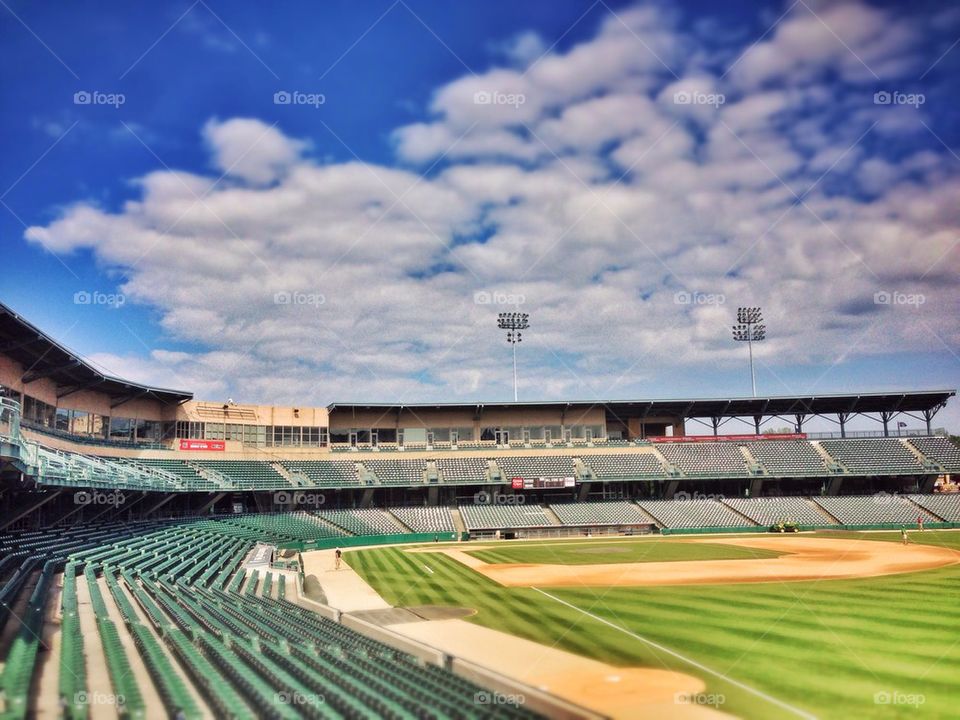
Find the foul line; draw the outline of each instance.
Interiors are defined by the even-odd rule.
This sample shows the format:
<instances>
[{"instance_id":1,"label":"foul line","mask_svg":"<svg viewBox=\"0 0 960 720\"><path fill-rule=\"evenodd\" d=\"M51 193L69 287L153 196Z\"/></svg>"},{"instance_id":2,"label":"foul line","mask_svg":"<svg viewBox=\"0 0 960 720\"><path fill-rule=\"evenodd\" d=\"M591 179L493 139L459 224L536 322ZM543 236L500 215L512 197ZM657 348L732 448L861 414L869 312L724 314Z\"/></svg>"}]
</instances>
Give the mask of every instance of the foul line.
<instances>
[{"instance_id":1,"label":"foul line","mask_svg":"<svg viewBox=\"0 0 960 720\"><path fill-rule=\"evenodd\" d=\"M533 587L532 589L559 603L579 612L595 620L676 658L702 671L718 678L752 694L809 720L816 720L816 716L794 707L763 692L744 684L668 648L635 633L537 588Z\"/></svg>"},{"instance_id":2,"label":"foul line","mask_svg":"<svg viewBox=\"0 0 960 720\"><path fill-rule=\"evenodd\" d=\"M424 564L422 565L426 571L432 575L434 572L432 569Z\"/></svg>"}]
</instances>

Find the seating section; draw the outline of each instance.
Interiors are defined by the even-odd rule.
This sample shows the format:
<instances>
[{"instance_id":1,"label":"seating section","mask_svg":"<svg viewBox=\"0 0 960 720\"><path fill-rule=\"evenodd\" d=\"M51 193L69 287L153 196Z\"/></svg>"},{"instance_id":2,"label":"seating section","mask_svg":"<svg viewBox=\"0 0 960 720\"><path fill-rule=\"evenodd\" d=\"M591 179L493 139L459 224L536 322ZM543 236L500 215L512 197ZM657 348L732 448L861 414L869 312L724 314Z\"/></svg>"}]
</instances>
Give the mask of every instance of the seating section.
<instances>
[{"instance_id":1,"label":"seating section","mask_svg":"<svg viewBox=\"0 0 960 720\"><path fill-rule=\"evenodd\" d=\"M486 459L474 457L463 457L459 458L443 458L436 460L436 465L442 483L484 483L488 481L488 463Z\"/></svg>"},{"instance_id":2,"label":"seating section","mask_svg":"<svg viewBox=\"0 0 960 720\"><path fill-rule=\"evenodd\" d=\"M908 496L911 500L945 521L960 523L960 493L951 493L949 494L913 495Z\"/></svg>"},{"instance_id":3,"label":"seating section","mask_svg":"<svg viewBox=\"0 0 960 720\"><path fill-rule=\"evenodd\" d=\"M548 527L552 524L540 505L511 505L491 503L485 504L461 505L459 509L467 530L503 529L537 527Z\"/></svg>"},{"instance_id":4,"label":"seating section","mask_svg":"<svg viewBox=\"0 0 960 720\"><path fill-rule=\"evenodd\" d=\"M291 487L290 482L267 462L243 460L215 460L211 461L197 461L193 463L198 467L211 469L226 477L239 489L282 489Z\"/></svg>"},{"instance_id":5,"label":"seating section","mask_svg":"<svg viewBox=\"0 0 960 720\"><path fill-rule=\"evenodd\" d=\"M692 499L690 500L667 500L639 501L638 505L657 520L663 527L674 528L748 527L753 524L716 500L710 499Z\"/></svg>"},{"instance_id":6,"label":"seating section","mask_svg":"<svg viewBox=\"0 0 960 720\"><path fill-rule=\"evenodd\" d=\"M558 478L575 477L574 459L570 456L505 456L496 456L495 461L505 479L516 477L533 478L545 477Z\"/></svg>"},{"instance_id":7,"label":"seating section","mask_svg":"<svg viewBox=\"0 0 960 720\"><path fill-rule=\"evenodd\" d=\"M828 454L840 462L848 471L860 474L908 474L921 472L923 468L913 453L897 438L872 438L868 439L829 440L821 441L821 445Z\"/></svg>"},{"instance_id":8,"label":"seating section","mask_svg":"<svg viewBox=\"0 0 960 720\"><path fill-rule=\"evenodd\" d=\"M724 498L723 503L749 518L760 525L771 526L781 522L790 522L806 526L833 525L833 521L817 509L815 505L808 500L797 497L763 497L759 498Z\"/></svg>"},{"instance_id":9,"label":"seating section","mask_svg":"<svg viewBox=\"0 0 960 720\"><path fill-rule=\"evenodd\" d=\"M3 662L0 684L4 719L32 717L30 695L37 688L39 652L46 606L55 591L53 577L58 565L64 570L62 637L58 687L64 717L89 718L87 666L98 667L113 694L125 696L121 717L234 718L419 718L531 718L535 715L513 705L491 707L474 702L480 687L452 673L369 638L284 599L285 590L273 598L274 574L250 573L250 583L241 565L254 543L229 536L230 528L215 531L228 517L161 524L104 525L81 532L55 530L32 533L0 533L0 544L19 558L39 548L49 554ZM84 637L79 628L81 616L93 624L96 633ZM83 646L95 643L103 650L84 657ZM81 585L91 604L81 606L76 599ZM163 707L147 706L154 690ZM280 575L279 588L285 588L287 577ZM150 678L134 670L141 664Z\"/></svg>"},{"instance_id":10,"label":"seating section","mask_svg":"<svg viewBox=\"0 0 960 720\"><path fill-rule=\"evenodd\" d=\"M646 453L584 455L581 459L600 480L613 479L621 480L634 478L657 477L665 477L665 471L659 460L653 453L645 452Z\"/></svg>"},{"instance_id":11,"label":"seating section","mask_svg":"<svg viewBox=\"0 0 960 720\"><path fill-rule=\"evenodd\" d=\"M607 502L577 502L562 504L551 504L549 507L560 520L562 524L578 526L587 525L632 525L649 523L649 518L639 511L635 504L625 501L609 501Z\"/></svg>"},{"instance_id":12,"label":"seating section","mask_svg":"<svg viewBox=\"0 0 960 720\"><path fill-rule=\"evenodd\" d=\"M808 440L766 440L745 443L747 448L752 456L763 466L770 475L781 477L799 477L825 474L827 471L824 460L814 448Z\"/></svg>"},{"instance_id":13,"label":"seating section","mask_svg":"<svg viewBox=\"0 0 960 720\"><path fill-rule=\"evenodd\" d=\"M365 467L376 476L381 484L391 484L410 485L424 482L425 463L421 460L368 460L363 462Z\"/></svg>"},{"instance_id":14,"label":"seating section","mask_svg":"<svg viewBox=\"0 0 960 720\"><path fill-rule=\"evenodd\" d=\"M158 469L174 475L180 478L186 487L200 489L215 489L217 484L203 477L196 468L181 460L175 459L137 459L134 463L147 467Z\"/></svg>"},{"instance_id":15,"label":"seating section","mask_svg":"<svg viewBox=\"0 0 960 720\"><path fill-rule=\"evenodd\" d=\"M404 529L393 519L382 510L373 508L365 509L333 510L321 511L314 513L319 517L333 524L354 535L378 535L403 533Z\"/></svg>"},{"instance_id":16,"label":"seating section","mask_svg":"<svg viewBox=\"0 0 960 720\"><path fill-rule=\"evenodd\" d=\"M353 486L359 484L355 462L351 461L284 461L283 465L287 468L296 485L296 477L301 476L317 486L322 487Z\"/></svg>"},{"instance_id":17,"label":"seating section","mask_svg":"<svg viewBox=\"0 0 960 720\"><path fill-rule=\"evenodd\" d=\"M910 444L926 457L935 462L949 472L960 472L960 448L948 439L939 437L921 437L909 439Z\"/></svg>"},{"instance_id":18,"label":"seating section","mask_svg":"<svg viewBox=\"0 0 960 720\"><path fill-rule=\"evenodd\" d=\"M711 475L740 476L748 474L746 461L737 444L732 442L695 442L691 443L656 443L655 447L667 461L688 476L702 476Z\"/></svg>"},{"instance_id":19,"label":"seating section","mask_svg":"<svg viewBox=\"0 0 960 720\"><path fill-rule=\"evenodd\" d=\"M925 522L936 520L930 514L904 497L885 493L880 493L870 496L843 496L814 498L815 502L825 509L841 523L845 525L859 525L916 523L919 517L923 517Z\"/></svg>"},{"instance_id":20,"label":"seating section","mask_svg":"<svg viewBox=\"0 0 960 720\"><path fill-rule=\"evenodd\" d=\"M347 533L319 522L316 517L306 512L294 512L292 513L265 513L238 515L216 521L217 530L229 534L233 531L237 532L238 536L276 542L307 541L341 536Z\"/></svg>"},{"instance_id":21,"label":"seating section","mask_svg":"<svg viewBox=\"0 0 960 720\"><path fill-rule=\"evenodd\" d=\"M448 507L395 507L388 510L413 532L455 532L456 529Z\"/></svg>"}]
</instances>

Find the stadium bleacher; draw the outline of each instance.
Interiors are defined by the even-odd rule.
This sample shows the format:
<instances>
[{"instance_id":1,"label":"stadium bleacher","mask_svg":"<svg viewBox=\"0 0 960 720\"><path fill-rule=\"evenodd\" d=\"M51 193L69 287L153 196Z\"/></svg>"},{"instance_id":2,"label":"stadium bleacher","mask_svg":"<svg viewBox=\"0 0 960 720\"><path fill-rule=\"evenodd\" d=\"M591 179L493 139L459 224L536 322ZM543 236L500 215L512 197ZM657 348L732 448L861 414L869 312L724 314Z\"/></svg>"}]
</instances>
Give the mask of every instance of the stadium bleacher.
<instances>
[{"instance_id":1,"label":"stadium bleacher","mask_svg":"<svg viewBox=\"0 0 960 720\"><path fill-rule=\"evenodd\" d=\"M488 463L486 459L475 457L462 457L458 458L440 458L435 461L442 483L483 483L488 481Z\"/></svg>"},{"instance_id":2,"label":"stadium bleacher","mask_svg":"<svg viewBox=\"0 0 960 720\"><path fill-rule=\"evenodd\" d=\"M913 453L897 438L868 438L866 439L829 440L820 441L821 446L829 455L837 460L850 472L877 475L918 473L922 470L922 466Z\"/></svg>"},{"instance_id":3,"label":"stadium bleacher","mask_svg":"<svg viewBox=\"0 0 960 720\"><path fill-rule=\"evenodd\" d=\"M721 475L734 477L748 475L746 461L737 444L730 442L693 442L691 443L654 443L656 448L666 460L687 476L694 477L698 476Z\"/></svg>"},{"instance_id":4,"label":"stadium bleacher","mask_svg":"<svg viewBox=\"0 0 960 720\"><path fill-rule=\"evenodd\" d=\"M548 527L553 525L541 506L536 504L525 505L500 504L494 502L487 504L460 505L459 509L467 530L500 529L536 527Z\"/></svg>"},{"instance_id":5,"label":"stadium bleacher","mask_svg":"<svg viewBox=\"0 0 960 720\"><path fill-rule=\"evenodd\" d=\"M723 503L760 525L769 526L782 522L790 522L805 526L827 526L836 524L825 515L809 500L799 497L762 497L760 498L724 498Z\"/></svg>"},{"instance_id":6,"label":"stadium bleacher","mask_svg":"<svg viewBox=\"0 0 960 720\"><path fill-rule=\"evenodd\" d=\"M666 473L658 458L653 453L645 452L608 454L584 455L580 458L593 472L596 477L601 480L621 480L639 478L664 477Z\"/></svg>"},{"instance_id":7,"label":"stadium bleacher","mask_svg":"<svg viewBox=\"0 0 960 720\"><path fill-rule=\"evenodd\" d=\"M644 500L637 503L642 509L657 520L663 527L673 529L748 527L755 524L714 499L691 499L687 500Z\"/></svg>"},{"instance_id":8,"label":"stadium bleacher","mask_svg":"<svg viewBox=\"0 0 960 720\"><path fill-rule=\"evenodd\" d=\"M392 507L387 510L411 530L415 532L455 532L456 529L448 507Z\"/></svg>"},{"instance_id":9,"label":"stadium bleacher","mask_svg":"<svg viewBox=\"0 0 960 720\"><path fill-rule=\"evenodd\" d=\"M649 519L631 502L623 501L602 501L600 502L575 502L560 504L550 504L549 507L564 525L580 526L621 525L636 525L649 523Z\"/></svg>"},{"instance_id":10,"label":"stadium bleacher","mask_svg":"<svg viewBox=\"0 0 960 720\"><path fill-rule=\"evenodd\" d=\"M908 496L910 500L947 522L960 523L960 493L949 493L947 494L913 494Z\"/></svg>"},{"instance_id":11,"label":"stadium bleacher","mask_svg":"<svg viewBox=\"0 0 960 720\"><path fill-rule=\"evenodd\" d=\"M301 476L317 487L327 487L354 486L359 484L355 461L300 461L286 460L282 462L292 477Z\"/></svg>"},{"instance_id":12,"label":"stadium bleacher","mask_svg":"<svg viewBox=\"0 0 960 720\"><path fill-rule=\"evenodd\" d=\"M857 526L879 524L915 524L919 516L927 522L936 520L929 513L903 496L883 493L867 496L848 496L818 497L813 500L844 525Z\"/></svg>"},{"instance_id":13,"label":"stadium bleacher","mask_svg":"<svg viewBox=\"0 0 960 720\"><path fill-rule=\"evenodd\" d=\"M960 472L960 448L947 438L938 436L920 437L910 439L909 443L924 456L939 465L948 472Z\"/></svg>"},{"instance_id":14,"label":"stadium bleacher","mask_svg":"<svg viewBox=\"0 0 960 720\"><path fill-rule=\"evenodd\" d=\"M508 479L513 477L536 478L541 477L562 478L575 476L574 458L568 455L520 456L512 456L505 455L493 457L503 477Z\"/></svg>"},{"instance_id":15,"label":"stadium bleacher","mask_svg":"<svg viewBox=\"0 0 960 720\"><path fill-rule=\"evenodd\" d=\"M745 444L749 452L763 467L771 475L782 477L798 477L824 474L828 471L823 458L807 440L764 440L749 442Z\"/></svg>"},{"instance_id":16,"label":"stadium bleacher","mask_svg":"<svg viewBox=\"0 0 960 720\"><path fill-rule=\"evenodd\" d=\"M240 564L254 544L248 539L229 537L233 527L215 528L227 518L159 524L102 524L94 532L63 529L25 533L0 533L0 543L12 553L2 557L20 559L39 574L0 675L5 718L28 717L31 687L37 681L44 609L54 591L54 572L61 563L64 574L61 602L61 648L58 685L64 717L83 718L90 716L90 679L85 671L85 648L98 644L111 691L122 698L121 716L135 718L159 716L191 718L210 716L238 718L341 718L490 717L489 709L473 701L480 688L470 681L358 633L287 600L272 598L272 575L245 574ZM513 705L496 709L497 717L535 717L531 713ZM84 635L80 628L84 612L96 633ZM78 602L79 587L91 602L85 611ZM163 707L149 707L147 698L158 696ZM135 663L145 667L149 680L132 669Z\"/></svg>"},{"instance_id":17,"label":"stadium bleacher","mask_svg":"<svg viewBox=\"0 0 960 720\"><path fill-rule=\"evenodd\" d=\"M338 526L347 532L354 535L372 535L399 534L404 532L403 528L383 510L372 508L364 509L332 510L316 511L315 515L332 524Z\"/></svg>"},{"instance_id":18,"label":"stadium bleacher","mask_svg":"<svg viewBox=\"0 0 960 720\"><path fill-rule=\"evenodd\" d=\"M425 464L423 460L402 460L364 460L363 464L377 479L381 484L391 484L408 485L421 484L424 482Z\"/></svg>"}]
</instances>

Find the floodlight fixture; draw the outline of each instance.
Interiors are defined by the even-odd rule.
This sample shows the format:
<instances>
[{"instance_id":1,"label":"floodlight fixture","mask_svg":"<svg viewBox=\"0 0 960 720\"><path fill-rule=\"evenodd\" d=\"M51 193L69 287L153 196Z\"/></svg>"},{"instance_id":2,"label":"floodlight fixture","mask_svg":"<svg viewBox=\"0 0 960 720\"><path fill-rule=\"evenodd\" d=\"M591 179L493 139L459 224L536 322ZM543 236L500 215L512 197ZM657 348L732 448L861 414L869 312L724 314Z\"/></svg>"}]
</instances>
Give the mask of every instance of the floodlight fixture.
<instances>
[{"instance_id":1,"label":"floodlight fixture","mask_svg":"<svg viewBox=\"0 0 960 720\"><path fill-rule=\"evenodd\" d=\"M737 324L732 326L733 340L748 343L752 392L755 398L757 394L752 349L753 342L759 342L766 339L766 327L763 323L762 311L761 307L739 307L737 313Z\"/></svg>"},{"instance_id":2,"label":"floodlight fixture","mask_svg":"<svg viewBox=\"0 0 960 720\"><path fill-rule=\"evenodd\" d=\"M506 337L508 343L512 346L513 364L514 396L514 401L518 401L518 385L516 345L522 341L522 331L529 328L529 313L510 312L512 313L499 313L498 318L498 328L507 331Z\"/></svg>"}]
</instances>

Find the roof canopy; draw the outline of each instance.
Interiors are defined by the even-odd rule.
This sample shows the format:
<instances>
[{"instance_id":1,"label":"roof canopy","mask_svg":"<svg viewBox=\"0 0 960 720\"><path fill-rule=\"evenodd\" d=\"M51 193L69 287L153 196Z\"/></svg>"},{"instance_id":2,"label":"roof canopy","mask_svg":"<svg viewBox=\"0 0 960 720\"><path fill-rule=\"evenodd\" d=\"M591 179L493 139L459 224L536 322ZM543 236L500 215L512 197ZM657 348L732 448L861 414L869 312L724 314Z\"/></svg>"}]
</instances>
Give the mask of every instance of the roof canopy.
<instances>
[{"instance_id":1,"label":"roof canopy","mask_svg":"<svg viewBox=\"0 0 960 720\"><path fill-rule=\"evenodd\" d=\"M109 395L113 407L137 398L148 398L164 403L174 404L192 399L192 393L149 386L106 375L73 352L54 340L0 302L0 353L11 358L25 368L21 381L25 384L47 377L58 385L57 396L62 397L81 390L91 390Z\"/></svg>"},{"instance_id":2,"label":"roof canopy","mask_svg":"<svg viewBox=\"0 0 960 720\"><path fill-rule=\"evenodd\" d=\"M459 410L480 414L485 410L499 410L512 408L578 410L594 407L603 407L621 417L663 416L684 418L733 417L784 415L809 415L896 412L913 412L936 411L956 394L956 390L933 390L871 393L719 398L602 401L550 401L483 403L433 403L409 404L333 403L327 407L331 414L371 409L400 412L406 409L413 411L434 409Z\"/></svg>"}]
</instances>

